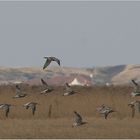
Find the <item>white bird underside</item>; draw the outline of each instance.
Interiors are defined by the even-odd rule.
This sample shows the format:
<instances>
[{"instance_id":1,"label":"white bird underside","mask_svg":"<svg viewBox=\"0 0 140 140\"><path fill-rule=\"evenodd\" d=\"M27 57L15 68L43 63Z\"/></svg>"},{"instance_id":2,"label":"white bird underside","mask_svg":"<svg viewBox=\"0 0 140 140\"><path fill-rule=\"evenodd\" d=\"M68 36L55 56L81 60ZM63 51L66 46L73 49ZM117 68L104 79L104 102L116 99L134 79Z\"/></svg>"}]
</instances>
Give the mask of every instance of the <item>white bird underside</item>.
<instances>
[{"instance_id":1,"label":"white bird underside","mask_svg":"<svg viewBox=\"0 0 140 140\"><path fill-rule=\"evenodd\" d=\"M132 97L139 96L140 96L140 92L132 92L131 95Z\"/></svg>"},{"instance_id":2,"label":"white bird underside","mask_svg":"<svg viewBox=\"0 0 140 140\"><path fill-rule=\"evenodd\" d=\"M46 89L42 91L41 90L40 94L45 94L46 95L54 90L52 89Z\"/></svg>"},{"instance_id":3,"label":"white bird underside","mask_svg":"<svg viewBox=\"0 0 140 140\"><path fill-rule=\"evenodd\" d=\"M68 96L74 94L73 92L67 92L62 95L64 96Z\"/></svg>"},{"instance_id":4,"label":"white bird underside","mask_svg":"<svg viewBox=\"0 0 140 140\"><path fill-rule=\"evenodd\" d=\"M46 89L40 92L41 94L45 94L49 92L49 89Z\"/></svg>"},{"instance_id":5,"label":"white bird underside","mask_svg":"<svg viewBox=\"0 0 140 140\"><path fill-rule=\"evenodd\" d=\"M73 123L73 126L79 126L83 124L81 123L75 123L77 122Z\"/></svg>"},{"instance_id":6,"label":"white bird underside","mask_svg":"<svg viewBox=\"0 0 140 140\"><path fill-rule=\"evenodd\" d=\"M18 94L13 97L14 98L21 98L27 96L27 94Z\"/></svg>"}]
</instances>

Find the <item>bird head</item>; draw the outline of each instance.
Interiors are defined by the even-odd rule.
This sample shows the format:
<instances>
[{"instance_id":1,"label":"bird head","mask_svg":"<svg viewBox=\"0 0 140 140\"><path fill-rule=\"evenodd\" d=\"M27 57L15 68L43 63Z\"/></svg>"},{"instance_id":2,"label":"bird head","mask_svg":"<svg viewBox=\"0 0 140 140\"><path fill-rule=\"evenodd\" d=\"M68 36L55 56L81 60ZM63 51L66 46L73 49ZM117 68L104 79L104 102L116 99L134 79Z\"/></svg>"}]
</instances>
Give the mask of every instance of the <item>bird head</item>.
<instances>
[{"instance_id":1,"label":"bird head","mask_svg":"<svg viewBox=\"0 0 140 140\"><path fill-rule=\"evenodd\" d=\"M76 114L78 113L76 111L72 111Z\"/></svg>"}]
</instances>

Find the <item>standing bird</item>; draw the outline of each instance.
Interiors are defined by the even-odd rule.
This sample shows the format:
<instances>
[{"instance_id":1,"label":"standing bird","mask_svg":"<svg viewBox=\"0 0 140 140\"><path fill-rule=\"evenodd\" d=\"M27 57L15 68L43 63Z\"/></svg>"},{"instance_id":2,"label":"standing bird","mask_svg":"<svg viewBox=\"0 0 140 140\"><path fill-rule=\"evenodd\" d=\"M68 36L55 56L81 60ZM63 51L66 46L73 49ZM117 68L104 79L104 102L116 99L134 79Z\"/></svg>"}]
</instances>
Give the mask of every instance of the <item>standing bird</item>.
<instances>
[{"instance_id":1,"label":"standing bird","mask_svg":"<svg viewBox=\"0 0 140 140\"><path fill-rule=\"evenodd\" d=\"M0 109L4 109L5 111L5 115L7 118L10 110L11 104L0 104Z\"/></svg>"},{"instance_id":2,"label":"standing bird","mask_svg":"<svg viewBox=\"0 0 140 140\"><path fill-rule=\"evenodd\" d=\"M107 119L108 115L113 112L117 112L115 111L110 107L106 106L103 104L102 106L97 108L97 110L100 114L104 114L105 119Z\"/></svg>"},{"instance_id":3,"label":"standing bird","mask_svg":"<svg viewBox=\"0 0 140 140\"><path fill-rule=\"evenodd\" d=\"M23 107L26 107L24 108L29 109L29 107L32 111L33 116L34 115L36 110L36 105L39 103L33 102L29 102L23 105Z\"/></svg>"},{"instance_id":4,"label":"standing bird","mask_svg":"<svg viewBox=\"0 0 140 140\"><path fill-rule=\"evenodd\" d=\"M41 78L41 81L44 87L44 90L40 92L42 93L40 94L45 94L45 95L50 92L53 91L53 88L51 87Z\"/></svg>"},{"instance_id":5,"label":"standing bird","mask_svg":"<svg viewBox=\"0 0 140 140\"><path fill-rule=\"evenodd\" d=\"M27 96L27 94L20 90L22 89L18 86L20 85L16 85L16 95L12 98L21 98Z\"/></svg>"},{"instance_id":6,"label":"standing bird","mask_svg":"<svg viewBox=\"0 0 140 140\"><path fill-rule=\"evenodd\" d=\"M134 101L128 104L128 106L130 106L132 110L132 119L135 115L135 112L137 109L140 114L140 101Z\"/></svg>"},{"instance_id":7,"label":"standing bird","mask_svg":"<svg viewBox=\"0 0 140 140\"><path fill-rule=\"evenodd\" d=\"M71 95L75 93L71 87L68 83L65 83L65 87L66 93L63 94L63 96Z\"/></svg>"},{"instance_id":8,"label":"standing bird","mask_svg":"<svg viewBox=\"0 0 140 140\"><path fill-rule=\"evenodd\" d=\"M43 67L43 70L53 61L57 62L60 67L60 60L58 58L54 57L45 57L43 58L47 59Z\"/></svg>"},{"instance_id":9,"label":"standing bird","mask_svg":"<svg viewBox=\"0 0 140 140\"><path fill-rule=\"evenodd\" d=\"M131 94L132 97L139 96L140 96L140 88L138 84L139 83L137 83L133 80L131 80L134 86L134 90Z\"/></svg>"},{"instance_id":10,"label":"standing bird","mask_svg":"<svg viewBox=\"0 0 140 140\"><path fill-rule=\"evenodd\" d=\"M75 114L74 118L74 122L72 126L74 127L75 126L79 126L83 124L81 115L79 114L75 111L74 112L74 116Z\"/></svg>"}]
</instances>

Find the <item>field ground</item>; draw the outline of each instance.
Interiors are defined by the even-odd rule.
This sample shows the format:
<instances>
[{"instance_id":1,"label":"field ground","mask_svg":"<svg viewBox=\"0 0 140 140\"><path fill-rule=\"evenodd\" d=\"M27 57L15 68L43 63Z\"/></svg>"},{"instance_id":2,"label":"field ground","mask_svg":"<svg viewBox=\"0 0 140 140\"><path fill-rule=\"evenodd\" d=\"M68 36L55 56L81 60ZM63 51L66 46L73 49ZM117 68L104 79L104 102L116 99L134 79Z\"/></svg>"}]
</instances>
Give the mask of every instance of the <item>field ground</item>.
<instances>
[{"instance_id":1,"label":"field ground","mask_svg":"<svg viewBox=\"0 0 140 140\"><path fill-rule=\"evenodd\" d=\"M27 87L25 90L29 93L29 97L19 99L15 99L11 98L15 95L15 88L3 86L4 87L0 87L0 103L9 103L15 106L11 107L10 113L8 118L5 117L3 110L0 110L0 138L140 138L140 132L139 134L140 126L140 114L136 113L135 118L131 118L131 110L128 106L128 103L134 100L140 100L140 97L133 98L129 96L133 88L129 87L89 87L85 88L75 87L73 88L78 92L74 95L66 97L62 96L63 92L63 87L57 87L56 90L47 96L39 94L40 90L40 87ZM117 111L109 115L107 121L99 114L95 111L97 107L101 105L101 104L105 104L111 107ZM75 110L82 115L83 119L87 123L81 126L72 128L73 118L73 110ZM32 116L31 111L23 108L22 105L30 101L34 101L39 103L35 116ZM49 107L52 104L52 109L51 118L48 117Z\"/></svg>"}]
</instances>

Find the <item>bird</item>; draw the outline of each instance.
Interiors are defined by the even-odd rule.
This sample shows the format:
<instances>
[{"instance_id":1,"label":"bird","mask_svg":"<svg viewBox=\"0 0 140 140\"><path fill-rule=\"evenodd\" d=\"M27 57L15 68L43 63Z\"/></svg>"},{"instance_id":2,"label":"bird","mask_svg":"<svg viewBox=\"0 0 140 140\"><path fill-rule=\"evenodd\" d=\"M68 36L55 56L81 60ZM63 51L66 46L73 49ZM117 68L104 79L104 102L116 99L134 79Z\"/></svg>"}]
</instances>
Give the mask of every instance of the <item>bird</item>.
<instances>
[{"instance_id":1,"label":"bird","mask_svg":"<svg viewBox=\"0 0 140 140\"><path fill-rule=\"evenodd\" d=\"M48 93L53 91L53 88L48 85L43 79L42 77L41 80L41 81L44 87L44 90L40 92L42 93L40 94L45 94L46 95Z\"/></svg>"},{"instance_id":2,"label":"bird","mask_svg":"<svg viewBox=\"0 0 140 140\"><path fill-rule=\"evenodd\" d=\"M79 126L83 124L82 118L80 114L79 114L75 111L73 111L75 116L74 117L74 122L72 126L72 127L77 126Z\"/></svg>"},{"instance_id":3,"label":"bird","mask_svg":"<svg viewBox=\"0 0 140 140\"><path fill-rule=\"evenodd\" d=\"M106 108L107 106L106 107L103 103L100 107L96 108L96 111L100 112L101 110Z\"/></svg>"},{"instance_id":4,"label":"bird","mask_svg":"<svg viewBox=\"0 0 140 140\"><path fill-rule=\"evenodd\" d=\"M65 88L66 92L62 95L65 96L71 95L75 93L74 91L68 83L65 83Z\"/></svg>"},{"instance_id":5,"label":"bird","mask_svg":"<svg viewBox=\"0 0 140 140\"><path fill-rule=\"evenodd\" d=\"M10 104L0 104L0 109L4 109L5 111L5 115L7 118L10 110L10 107L13 105Z\"/></svg>"},{"instance_id":6,"label":"bird","mask_svg":"<svg viewBox=\"0 0 140 140\"><path fill-rule=\"evenodd\" d=\"M36 104L37 105L39 104L35 102L29 102L23 105L23 107L25 107L27 109L31 108L30 109L32 110L32 114L35 115L36 108Z\"/></svg>"},{"instance_id":7,"label":"bird","mask_svg":"<svg viewBox=\"0 0 140 140\"><path fill-rule=\"evenodd\" d=\"M104 114L104 118L107 119L108 115L113 112L117 112L115 111L110 107L106 106L104 104L102 105L101 106L97 108L97 110L100 114Z\"/></svg>"},{"instance_id":8,"label":"bird","mask_svg":"<svg viewBox=\"0 0 140 140\"><path fill-rule=\"evenodd\" d=\"M48 65L49 67L49 64L53 61L57 62L57 63L60 67L60 60L58 58L54 57L43 57L47 60L46 61L43 67L43 71Z\"/></svg>"},{"instance_id":9,"label":"bird","mask_svg":"<svg viewBox=\"0 0 140 140\"><path fill-rule=\"evenodd\" d=\"M133 101L127 105L130 106L132 110L132 119L135 115L135 112L137 109L140 114L140 101Z\"/></svg>"},{"instance_id":10,"label":"bird","mask_svg":"<svg viewBox=\"0 0 140 140\"><path fill-rule=\"evenodd\" d=\"M135 82L135 80L131 80L134 86L134 90L131 94L132 97L139 96L140 96L140 88L138 84L138 83Z\"/></svg>"},{"instance_id":11,"label":"bird","mask_svg":"<svg viewBox=\"0 0 140 140\"><path fill-rule=\"evenodd\" d=\"M22 98L26 96L28 95L20 90L22 89L20 88L19 85L16 85L16 95L12 98Z\"/></svg>"}]
</instances>

